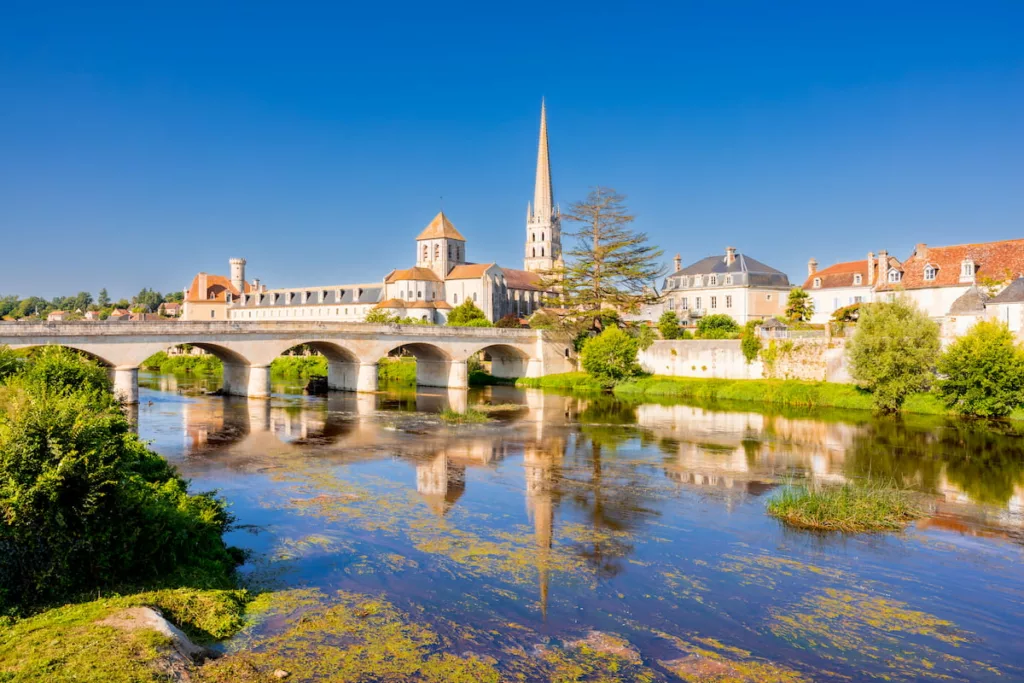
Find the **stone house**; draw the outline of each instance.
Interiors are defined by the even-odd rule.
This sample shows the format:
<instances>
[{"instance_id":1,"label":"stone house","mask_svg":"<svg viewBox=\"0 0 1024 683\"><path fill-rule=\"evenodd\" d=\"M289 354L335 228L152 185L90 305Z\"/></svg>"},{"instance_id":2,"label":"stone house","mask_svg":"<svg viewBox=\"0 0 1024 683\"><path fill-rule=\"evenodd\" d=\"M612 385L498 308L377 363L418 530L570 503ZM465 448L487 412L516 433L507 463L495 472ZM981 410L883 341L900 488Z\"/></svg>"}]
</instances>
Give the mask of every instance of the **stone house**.
<instances>
[{"instance_id":1,"label":"stone house","mask_svg":"<svg viewBox=\"0 0 1024 683\"><path fill-rule=\"evenodd\" d=\"M836 310L857 303L868 303L873 301L880 271L890 272L899 267L900 262L883 250L879 252L876 259L874 252L869 252L866 260L844 262L833 264L823 269L818 269L818 261L812 257L808 263L808 275L802 287L810 296L814 306L814 312L809 322L815 324L823 324L828 322Z\"/></svg>"}]
</instances>

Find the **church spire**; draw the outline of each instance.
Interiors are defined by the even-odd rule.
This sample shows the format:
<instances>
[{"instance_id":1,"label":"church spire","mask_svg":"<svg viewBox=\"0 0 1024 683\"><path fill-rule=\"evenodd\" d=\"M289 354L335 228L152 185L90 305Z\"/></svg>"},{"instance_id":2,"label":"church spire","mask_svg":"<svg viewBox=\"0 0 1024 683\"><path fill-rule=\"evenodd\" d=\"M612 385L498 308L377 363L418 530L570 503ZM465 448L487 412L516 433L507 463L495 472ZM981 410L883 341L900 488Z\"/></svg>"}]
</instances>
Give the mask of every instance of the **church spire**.
<instances>
[{"instance_id":1,"label":"church spire","mask_svg":"<svg viewBox=\"0 0 1024 683\"><path fill-rule=\"evenodd\" d=\"M553 194L549 154L545 104L542 98L537 167L536 171L535 194L533 206L534 215L539 218L546 219L552 215Z\"/></svg>"}]
</instances>

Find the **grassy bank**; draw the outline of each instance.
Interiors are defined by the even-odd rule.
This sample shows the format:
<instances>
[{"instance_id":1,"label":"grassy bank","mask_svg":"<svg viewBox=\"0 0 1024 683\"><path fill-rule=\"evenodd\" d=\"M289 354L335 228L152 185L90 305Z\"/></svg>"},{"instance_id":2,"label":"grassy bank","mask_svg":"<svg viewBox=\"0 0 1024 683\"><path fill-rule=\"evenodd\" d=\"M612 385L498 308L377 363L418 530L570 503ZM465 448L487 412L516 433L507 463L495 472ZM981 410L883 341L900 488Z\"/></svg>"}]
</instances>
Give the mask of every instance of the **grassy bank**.
<instances>
[{"instance_id":1,"label":"grassy bank","mask_svg":"<svg viewBox=\"0 0 1024 683\"><path fill-rule=\"evenodd\" d=\"M896 531L902 530L907 524L923 515L923 511L916 505L908 492L874 484L848 484L812 489L806 486L789 486L780 491L767 504L768 513L789 525L803 529L849 532Z\"/></svg>"},{"instance_id":2,"label":"grassy bank","mask_svg":"<svg viewBox=\"0 0 1024 683\"><path fill-rule=\"evenodd\" d=\"M481 423L489 421L488 415L472 408L467 409L465 412L459 412L449 407L444 409L439 415L440 419L449 424L458 424Z\"/></svg>"},{"instance_id":3,"label":"grassy bank","mask_svg":"<svg viewBox=\"0 0 1024 683\"><path fill-rule=\"evenodd\" d=\"M171 374L219 374L223 367L219 358L210 354L198 355L178 355L170 356L165 352L161 351L148 358L143 362L141 367L145 370Z\"/></svg>"},{"instance_id":4,"label":"grassy bank","mask_svg":"<svg viewBox=\"0 0 1024 683\"><path fill-rule=\"evenodd\" d=\"M322 376L326 377L328 373L326 357L317 355L310 355L306 356L282 356L273 360L271 364L271 372L272 376L291 378L307 378L311 376Z\"/></svg>"},{"instance_id":5,"label":"grassy bank","mask_svg":"<svg viewBox=\"0 0 1024 683\"><path fill-rule=\"evenodd\" d=\"M415 385L416 381L416 363L415 358L407 358L382 358L378 363L378 381L383 382L405 385Z\"/></svg>"},{"instance_id":6,"label":"grassy bank","mask_svg":"<svg viewBox=\"0 0 1024 683\"><path fill-rule=\"evenodd\" d=\"M617 397L636 400L677 398L705 403L728 402L754 402L780 407L830 408L874 411L871 393L852 384L787 380L735 380L671 377L655 375L616 384L612 390ZM519 380L516 386L588 392L602 391L600 383L584 373L567 373ZM928 415L946 415L950 412L933 393L920 393L909 396L901 412ZM1024 419L1024 410L1018 409L1010 417L1014 419Z\"/></svg>"}]
</instances>

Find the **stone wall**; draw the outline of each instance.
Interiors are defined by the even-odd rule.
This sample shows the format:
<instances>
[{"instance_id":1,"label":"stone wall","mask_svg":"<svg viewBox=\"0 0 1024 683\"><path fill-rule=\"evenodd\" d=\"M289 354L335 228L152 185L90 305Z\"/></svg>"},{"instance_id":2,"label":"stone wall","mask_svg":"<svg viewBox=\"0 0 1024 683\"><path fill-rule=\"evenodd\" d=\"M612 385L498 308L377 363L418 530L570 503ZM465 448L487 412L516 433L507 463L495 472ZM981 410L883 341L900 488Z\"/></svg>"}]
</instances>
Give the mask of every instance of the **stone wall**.
<instances>
[{"instance_id":1,"label":"stone wall","mask_svg":"<svg viewBox=\"0 0 1024 683\"><path fill-rule=\"evenodd\" d=\"M760 358L748 364L744 357L738 340L660 340L639 354L639 362L646 371L666 376L736 379L758 379L769 377L847 383L851 382L845 357L845 338L780 339L775 342L774 361L766 363ZM765 350L770 347L765 339Z\"/></svg>"}]
</instances>

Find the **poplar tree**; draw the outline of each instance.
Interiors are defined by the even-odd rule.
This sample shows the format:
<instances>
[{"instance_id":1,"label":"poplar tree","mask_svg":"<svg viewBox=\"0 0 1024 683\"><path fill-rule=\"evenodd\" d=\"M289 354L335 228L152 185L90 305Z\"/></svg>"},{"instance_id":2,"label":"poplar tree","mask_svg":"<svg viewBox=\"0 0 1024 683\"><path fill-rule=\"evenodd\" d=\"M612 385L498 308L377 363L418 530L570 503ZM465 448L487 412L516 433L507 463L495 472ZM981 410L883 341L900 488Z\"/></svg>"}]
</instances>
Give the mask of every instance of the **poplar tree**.
<instances>
[{"instance_id":1,"label":"poplar tree","mask_svg":"<svg viewBox=\"0 0 1024 683\"><path fill-rule=\"evenodd\" d=\"M563 309L566 320L575 326L596 328L601 326L602 312L608 309L624 312L636 311L640 305L657 301L656 280L666 272L659 261L663 254L662 250L649 244L646 233L634 231L631 226L634 219L625 206L625 197L611 188L595 187L585 200L574 203L561 215L562 220L579 226L576 230L567 230L563 233L576 242L566 254L566 261L552 272L544 283L545 289L558 291L558 295L549 301L549 305Z\"/></svg>"}]
</instances>

